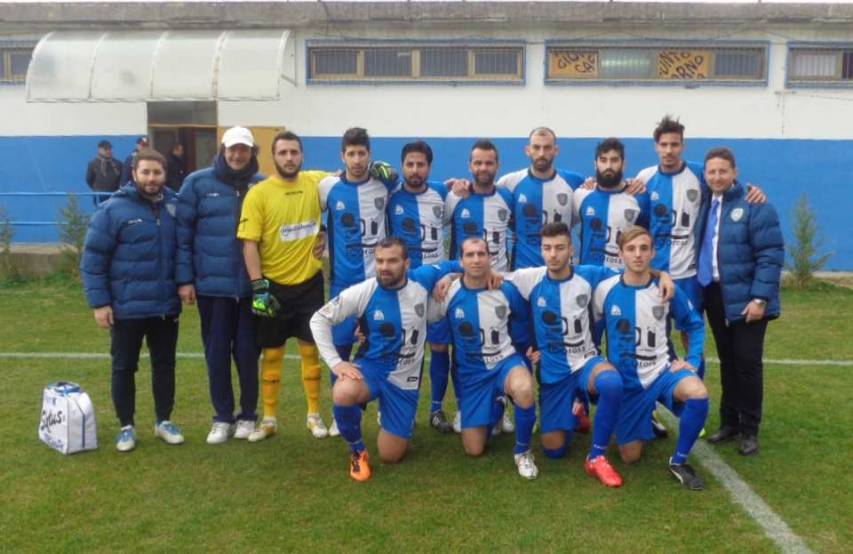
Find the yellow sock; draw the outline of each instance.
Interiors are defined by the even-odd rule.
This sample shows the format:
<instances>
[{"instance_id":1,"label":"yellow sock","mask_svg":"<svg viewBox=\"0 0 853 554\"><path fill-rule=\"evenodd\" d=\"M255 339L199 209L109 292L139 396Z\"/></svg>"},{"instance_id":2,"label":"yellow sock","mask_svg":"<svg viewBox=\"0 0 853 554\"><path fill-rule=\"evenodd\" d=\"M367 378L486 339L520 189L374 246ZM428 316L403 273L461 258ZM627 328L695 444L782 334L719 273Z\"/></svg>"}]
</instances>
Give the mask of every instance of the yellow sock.
<instances>
[{"instance_id":1,"label":"yellow sock","mask_svg":"<svg viewBox=\"0 0 853 554\"><path fill-rule=\"evenodd\" d=\"M307 403L308 413L319 413L320 408L319 403L319 399L321 384L321 371L318 350L314 344L306 343L300 341L298 346L301 359L301 375Z\"/></svg>"},{"instance_id":2,"label":"yellow sock","mask_svg":"<svg viewBox=\"0 0 853 554\"><path fill-rule=\"evenodd\" d=\"M277 409L279 389L280 389L281 369L284 351L284 346L277 348L264 348L261 363L261 391L262 395L264 418L275 418Z\"/></svg>"}]
</instances>

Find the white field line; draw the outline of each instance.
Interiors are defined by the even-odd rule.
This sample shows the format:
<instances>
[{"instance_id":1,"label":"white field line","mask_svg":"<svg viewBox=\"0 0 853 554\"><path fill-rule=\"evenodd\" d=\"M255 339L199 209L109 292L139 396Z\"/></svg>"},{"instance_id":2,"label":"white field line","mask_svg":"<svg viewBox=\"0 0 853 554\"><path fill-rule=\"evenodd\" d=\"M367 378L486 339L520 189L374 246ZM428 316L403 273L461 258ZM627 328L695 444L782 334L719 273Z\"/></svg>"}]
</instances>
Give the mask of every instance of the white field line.
<instances>
[{"instance_id":1,"label":"white field line","mask_svg":"<svg viewBox=\"0 0 853 554\"><path fill-rule=\"evenodd\" d=\"M702 466L710 472L723 486L729 493L732 498L763 531L766 536L774 542L781 552L795 554L808 554L812 552L801 538L793 532L786 522L757 494L750 487L704 440L697 440L692 453ZM670 429L678 428L678 421L668 410L658 410Z\"/></svg>"}]
</instances>

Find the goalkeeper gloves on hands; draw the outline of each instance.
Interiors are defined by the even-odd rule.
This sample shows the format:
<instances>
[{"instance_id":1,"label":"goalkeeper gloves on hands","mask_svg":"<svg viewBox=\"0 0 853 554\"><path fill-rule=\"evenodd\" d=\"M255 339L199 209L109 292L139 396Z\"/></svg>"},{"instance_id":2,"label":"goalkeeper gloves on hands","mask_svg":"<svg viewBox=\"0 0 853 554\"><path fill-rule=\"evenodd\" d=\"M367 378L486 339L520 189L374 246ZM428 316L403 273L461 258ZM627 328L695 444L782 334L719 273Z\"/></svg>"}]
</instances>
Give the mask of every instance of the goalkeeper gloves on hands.
<instances>
[{"instance_id":1,"label":"goalkeeper gloves on hands","mask_svg":"<svg viewBox=\"0 0 853 554\"><path fill-rule=\"evenodd\" d=\"M383 161L372 161L368 170L369 176L377 179L390 186L396 184L399 178L398 174L391 165Z\"/></svg>"},{"instance_id":2,"label":"goalkeeper gloves on hands","mask_svg":"<svg viewBox=\"0 0 853 554\"><path fill-rule=\"evenodd\" d=\"M252 312L257 315L263 317L273 317L277 314L281 307L279 302L275 296L270 292L270 282L266 279L259 279L251 282L253 294L252 305Z\"/></svg>"}]
</instances>

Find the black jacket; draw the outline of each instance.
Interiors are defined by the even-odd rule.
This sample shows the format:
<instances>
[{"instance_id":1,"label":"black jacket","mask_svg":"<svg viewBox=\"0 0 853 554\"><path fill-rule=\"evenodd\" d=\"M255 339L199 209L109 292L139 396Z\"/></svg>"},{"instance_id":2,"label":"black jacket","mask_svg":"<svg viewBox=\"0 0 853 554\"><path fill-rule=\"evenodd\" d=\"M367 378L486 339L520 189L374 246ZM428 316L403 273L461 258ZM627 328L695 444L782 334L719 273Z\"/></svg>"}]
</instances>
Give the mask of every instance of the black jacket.
<instances>
[{"instance_id":1,"label":"black jacket","mask_svg":"<svg viewBox=\"0 0 853 554\"><path fill-rule=\"evenodd\" d=\"M93 191L100 192L113 192L118 189L122 172L122 165L119 161L112 157L106 158L99 155L88 163L86 175L86 181L88 185Z\"/></svg>"}]
</instances>

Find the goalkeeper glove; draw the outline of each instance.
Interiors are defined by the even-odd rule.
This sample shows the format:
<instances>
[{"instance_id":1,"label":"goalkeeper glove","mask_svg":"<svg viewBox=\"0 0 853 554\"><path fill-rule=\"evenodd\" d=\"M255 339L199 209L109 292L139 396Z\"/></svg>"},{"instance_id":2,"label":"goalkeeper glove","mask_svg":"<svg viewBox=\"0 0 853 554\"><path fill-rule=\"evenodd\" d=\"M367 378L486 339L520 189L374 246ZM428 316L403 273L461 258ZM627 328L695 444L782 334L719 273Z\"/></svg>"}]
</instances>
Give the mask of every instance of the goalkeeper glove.
<instances>
[{"instance_id":1,"label":"goalkeeper glove","mask_svg":"<svg viewBox=\"0 0 853 554\"><path fill-rule=\"evenodd\" d=\"M275 296L270 292L270 282L266 279L259 279L251 282L253 294L252 305L252 312L257 315L263 317L273 317L277 314L281 307L279 302Z\"/></svg>"},{"instance_id":2,"label":"goalkeeper glove","mask_svg":"<svg viewBox=\"0 0 853 554\"><path fill-rule=\"evenodd\" d=\"M372 161L368 169L369 176L377 179L390 186L397 183L399 176L392 166L386 162L382 161Z\"/></svg>"}]
</instances>

